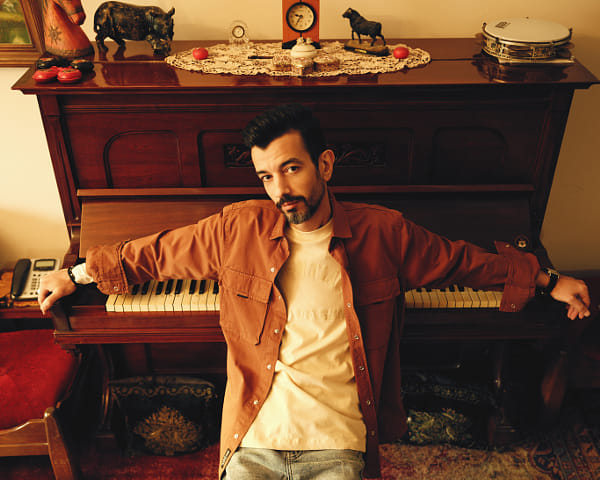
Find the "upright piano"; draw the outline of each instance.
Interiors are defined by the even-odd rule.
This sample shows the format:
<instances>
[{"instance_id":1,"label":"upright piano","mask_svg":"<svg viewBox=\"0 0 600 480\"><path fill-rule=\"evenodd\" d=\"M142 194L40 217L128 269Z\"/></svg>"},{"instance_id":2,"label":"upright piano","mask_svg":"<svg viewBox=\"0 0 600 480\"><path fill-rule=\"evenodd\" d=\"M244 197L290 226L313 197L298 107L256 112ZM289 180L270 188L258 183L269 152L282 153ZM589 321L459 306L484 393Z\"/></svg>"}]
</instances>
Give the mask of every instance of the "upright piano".
<instances>
[{"instance_id":1,"label":"upright piano","mask_svg":"<svg viewBox=\"0 0 600 480\"><path fill-rule=\"evenodd\" d=\"M30 68L12 88L37 96L71 244L63 260L66 266L84 260L88 248L94 244L114 242L194 222L221 209L228 202L265 195L252 169L249 153L242 145L240 131L252 117L271 106L286 102L302 102L313 108L325 129L327 142L337 155L331 188L338 199L380 203L403 211L408 218L452 239L465 239L491 250L496 239L536 254L544 266L551 264L539 236L574 90L587 88L599 81L580 63L555 66L525 65L507 67L483 55L475 38L402 40L409 45L429 51L433 60L423 67L393 73L315 78L199 74L171 67L141 42L131 42L117 55L112 44L107 55L94 58L95 69L76 84L35 84ZM518 352L533 351L533 356L517 363L520 372L550 359L560 349L565 312L553 302L534 299L522 313L502 313L487 305L438 302L439 292L413 292L426 297L407 311L402 341L406 368L455 368L470 360L484 371L483 378L499 397L498 420L489 437L498 440L514 431L510 410L525 399L509 395L512 383L506 381ZM56 342L70 349L96 349L104 361L104 391L112 379L136 375L172 374L223 375L226 350L218 321L218 309L199 311L132 311L106 308L107 297L92 286L83 288L53 311ZM546 408L557 407L550 381L550 388L540 396ZM212 42L174 42L171 50L176 52ZM427 352L423 359L415 359L419 352ZM104 412L110 411L106 394Z\"/></svg>"}]
</instances>

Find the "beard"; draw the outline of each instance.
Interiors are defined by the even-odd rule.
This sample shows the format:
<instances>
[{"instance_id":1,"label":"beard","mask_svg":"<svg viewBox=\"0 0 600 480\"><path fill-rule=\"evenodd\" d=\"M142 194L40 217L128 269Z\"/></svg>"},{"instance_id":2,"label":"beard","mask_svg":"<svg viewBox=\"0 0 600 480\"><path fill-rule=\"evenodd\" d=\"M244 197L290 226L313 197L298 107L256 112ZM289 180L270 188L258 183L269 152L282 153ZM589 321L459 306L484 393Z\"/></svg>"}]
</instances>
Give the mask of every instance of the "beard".
<instances>
[{"instance_id":1,"label":"beard","mask_svg":"<svg viewBox=\"0 0 600 480\"><path fill-rule=\"evenodd\" d=\"M323 181L319 180L311 192L309 197L288 195L283 195L276 204L277 208L285 215L290 224L300 224L309 220L316 212L325 194L325 186ZM299 205L293 210L287 212L283 210L283 204L296 201Z\"/></svg>"}]
</instances>

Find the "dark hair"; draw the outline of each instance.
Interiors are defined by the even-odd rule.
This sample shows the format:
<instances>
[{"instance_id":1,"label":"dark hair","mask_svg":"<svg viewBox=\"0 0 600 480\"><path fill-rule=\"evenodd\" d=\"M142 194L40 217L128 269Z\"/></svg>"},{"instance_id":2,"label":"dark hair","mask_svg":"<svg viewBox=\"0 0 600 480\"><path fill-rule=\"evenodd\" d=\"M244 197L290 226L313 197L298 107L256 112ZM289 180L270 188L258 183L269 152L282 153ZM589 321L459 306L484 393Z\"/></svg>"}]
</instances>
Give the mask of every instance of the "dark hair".
<instances>
[{"instance_id":1,"label":"dark hair","mask_svg":"<svg viewBox=\"0 0 600 480\"><path fill-rule=\"evenodd\" d=\"M317 167L319 157L325 149L325 139L319 122L308 107L300 104L282 104L260 114L248 123L242 132L243 141L249 149L256 146L262 149L266 148L272 141L293 130L298 131L301 135L305 146L313 162Z\"/></svg>"}]
</instances>

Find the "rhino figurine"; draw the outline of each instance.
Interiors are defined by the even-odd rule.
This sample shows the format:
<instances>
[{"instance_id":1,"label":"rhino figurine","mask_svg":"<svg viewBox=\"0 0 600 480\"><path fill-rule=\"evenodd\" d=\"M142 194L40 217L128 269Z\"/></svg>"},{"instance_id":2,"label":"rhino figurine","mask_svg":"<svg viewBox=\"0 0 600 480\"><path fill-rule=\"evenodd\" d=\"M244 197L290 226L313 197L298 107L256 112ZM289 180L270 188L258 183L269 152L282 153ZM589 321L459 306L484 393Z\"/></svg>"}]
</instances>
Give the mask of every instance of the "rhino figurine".
<instances>
[{"instance_id":1,"label":"rhino figurine","mask_svg":"<svg viewBox=\"0 0 600 480\"><path fill-rule=\"evenodd\" d=\"M155 54L168 54L170 50L169 41L173 39L173 16L176 10L172 7L168 12L164 12L161 8L153 6L138 6L115 1L108 1L101 4L97 9L94 16L94 30L96 34L96 41L98 48L104 51L108 50L104 43L105 38L110 37L121 47L125 46L124 39L131 40L147 40L153 48Z\"/></svg>"}]
</instances>

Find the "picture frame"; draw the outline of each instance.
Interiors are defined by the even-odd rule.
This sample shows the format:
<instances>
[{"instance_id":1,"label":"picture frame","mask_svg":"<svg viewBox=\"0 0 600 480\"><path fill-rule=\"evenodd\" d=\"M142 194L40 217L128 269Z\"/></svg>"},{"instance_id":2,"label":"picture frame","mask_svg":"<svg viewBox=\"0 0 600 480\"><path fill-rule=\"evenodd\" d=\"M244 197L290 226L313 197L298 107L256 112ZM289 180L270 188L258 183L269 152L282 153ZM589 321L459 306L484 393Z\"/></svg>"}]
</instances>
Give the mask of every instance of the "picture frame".
<instances>
[{"instance_id":1,"label":"picture frame","mask_svg":"<svg viewBox=\"0 0 600 480\"><path fill-rule=\"evenodd\" d=\"M44 51L43 21L41 0L0 0L0 67L8 67L31 66L40 56Z\"/></svg>"}]
</instances>

